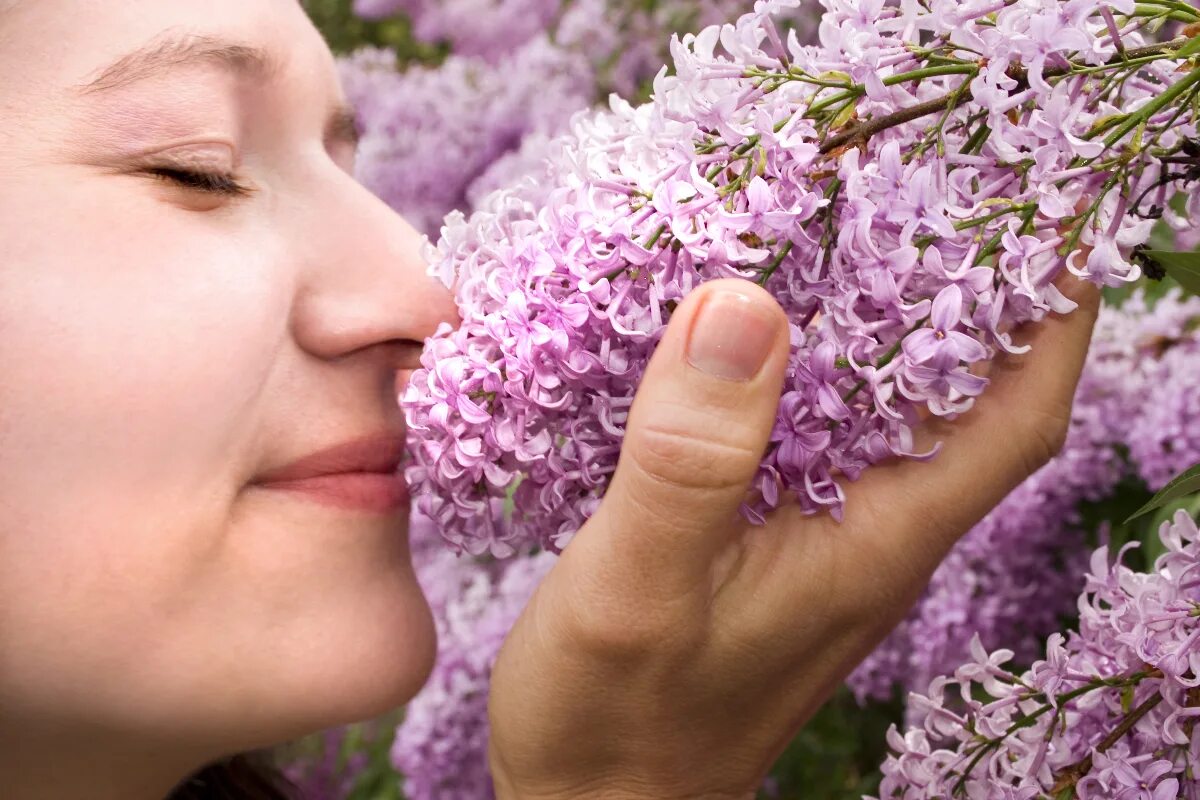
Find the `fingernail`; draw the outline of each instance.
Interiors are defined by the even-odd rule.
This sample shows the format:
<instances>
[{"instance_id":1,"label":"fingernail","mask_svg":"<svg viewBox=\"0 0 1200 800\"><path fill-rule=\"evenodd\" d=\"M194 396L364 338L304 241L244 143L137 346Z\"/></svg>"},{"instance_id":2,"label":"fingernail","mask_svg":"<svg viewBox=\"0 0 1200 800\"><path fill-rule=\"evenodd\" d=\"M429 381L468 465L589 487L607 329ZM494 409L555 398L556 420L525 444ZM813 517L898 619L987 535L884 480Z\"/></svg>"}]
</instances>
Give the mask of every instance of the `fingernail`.
<instances>
[{"instance_id":1,"label":"fingernail","mask_svg":"<svg viewBox=\"0 0 1200 800\"><path fill-rule=\"evenodd\" d=\"M704 372L719 378L744 381L754 378L762 368L776 338L780 324L778 313L760 301L739 293L730 291L718 291L706 298L692 326L686 354L689 363Z\"/></svg>"}]
</instances>

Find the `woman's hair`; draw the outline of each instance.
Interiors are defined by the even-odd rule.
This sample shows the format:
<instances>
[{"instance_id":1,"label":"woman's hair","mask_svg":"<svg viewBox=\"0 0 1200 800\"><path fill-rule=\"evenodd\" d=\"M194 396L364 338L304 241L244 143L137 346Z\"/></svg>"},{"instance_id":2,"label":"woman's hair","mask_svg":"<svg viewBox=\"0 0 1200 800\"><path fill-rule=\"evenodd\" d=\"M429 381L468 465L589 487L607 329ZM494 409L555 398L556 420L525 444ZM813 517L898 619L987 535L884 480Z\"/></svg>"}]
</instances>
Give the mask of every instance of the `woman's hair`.
<instances>
[{"instance_id":1,"label":"woman's hair","mask_svg":"<svg viewBox=\"0 0 1200 800\"><path fill-rule=\"evenodd\" d=\"M303 800L298 787L286 778L273 759L269 750L262 750L237 755L208 765L177 786L167 800Z\"/></svg>"}]
</instances>

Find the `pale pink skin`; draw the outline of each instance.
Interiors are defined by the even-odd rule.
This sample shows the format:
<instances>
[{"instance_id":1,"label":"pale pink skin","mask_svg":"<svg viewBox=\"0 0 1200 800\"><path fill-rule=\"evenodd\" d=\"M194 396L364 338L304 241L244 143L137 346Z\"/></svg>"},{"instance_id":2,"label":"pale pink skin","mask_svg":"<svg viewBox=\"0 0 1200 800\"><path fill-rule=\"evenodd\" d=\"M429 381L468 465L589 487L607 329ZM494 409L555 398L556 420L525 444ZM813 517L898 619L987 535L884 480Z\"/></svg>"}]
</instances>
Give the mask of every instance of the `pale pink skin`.
<instances>
[{"instance_id":1,"label":"pale pink skin","mask_svg":"<svg viewBox=\"0 0 1200 800\"><path fill-rule=\"evenodd\" d=\"M295 0L0 0L0 575L0 785L7 800L31 797L162 798L187 774L220 756L282 742L397 707L416 694L431 669L435 640L430 613L410 567L405 516L340 510L248 484L255 476L322 447L404 424L395 394L439 321L456 319L452 296L424 270L416 232L353 180L353 144L326 138L326 118L342 101L332 55ZM108 92L78 91L116 59L171 29L262 48L283 61L277 76L237 75L215 61L169 69ZM149 165L228 169L256 191L242 199L205 194L142 172Z\"/></svg>"}]
</instances>

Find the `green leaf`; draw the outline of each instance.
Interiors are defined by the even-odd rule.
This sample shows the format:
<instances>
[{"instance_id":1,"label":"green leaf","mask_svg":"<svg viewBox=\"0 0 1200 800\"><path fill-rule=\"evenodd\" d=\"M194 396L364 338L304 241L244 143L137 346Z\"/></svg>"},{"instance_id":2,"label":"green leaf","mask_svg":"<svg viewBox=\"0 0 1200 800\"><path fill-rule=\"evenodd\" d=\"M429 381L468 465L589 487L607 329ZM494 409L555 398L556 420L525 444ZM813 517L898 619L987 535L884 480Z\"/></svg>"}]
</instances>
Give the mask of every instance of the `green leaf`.
<instances>
[{"instance_id":1,"label":"green leaf","mask_svg":"<svg viewBox=\"0 0 1200 800\"><path fill-rule=\"evenodd\" d=\"M1186 58L1200 53L1200 37L1193 37L1176 51L1176 57L1181 58Z\"/></svg>"},{"instance_id":2,"label":"green leaf","mask_svg":"<svg viewBox=\"0 0 1200 800\"><path fill-rule=\"evenodd\" d=\"M1200 295L1200 251L1181 251L1147 250L1143 255L1155 261L1188 292L1192 294Z\"/></svg>"},{"instance_id":3,"label":"green leaf","mask_svg":"<svg viewBox=\"0 0 1200 800\"><path fill-rule=\"evenodd\" d=\"M1126 524L1140 516L1164 505L1171 501L1200 491L1200 464L1196 464L1173 479L1148 502L1126 520Z\"/></svg>"}]
</instances>

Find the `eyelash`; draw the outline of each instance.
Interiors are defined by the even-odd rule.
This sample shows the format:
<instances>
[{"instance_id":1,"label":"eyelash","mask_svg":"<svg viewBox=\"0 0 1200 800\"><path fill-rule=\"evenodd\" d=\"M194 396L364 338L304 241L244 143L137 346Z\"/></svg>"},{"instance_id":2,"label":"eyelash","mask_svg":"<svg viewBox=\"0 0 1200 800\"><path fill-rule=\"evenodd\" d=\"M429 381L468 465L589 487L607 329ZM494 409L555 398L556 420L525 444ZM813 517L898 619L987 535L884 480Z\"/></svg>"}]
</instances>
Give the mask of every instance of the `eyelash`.
<instances>
[{"instance_id":1,"label":"eyelash","mask_svg":"<svg viewBox=\"0 0 1200 800\"><path fill-rule=\"evenodd\" d=\"M241 184L231 173L198 171L174 167L156 167L145 170L148 174L183 188L210 194L233 197L242 197L251 194L251 189Z\"/></svg>"}]
</instances>

